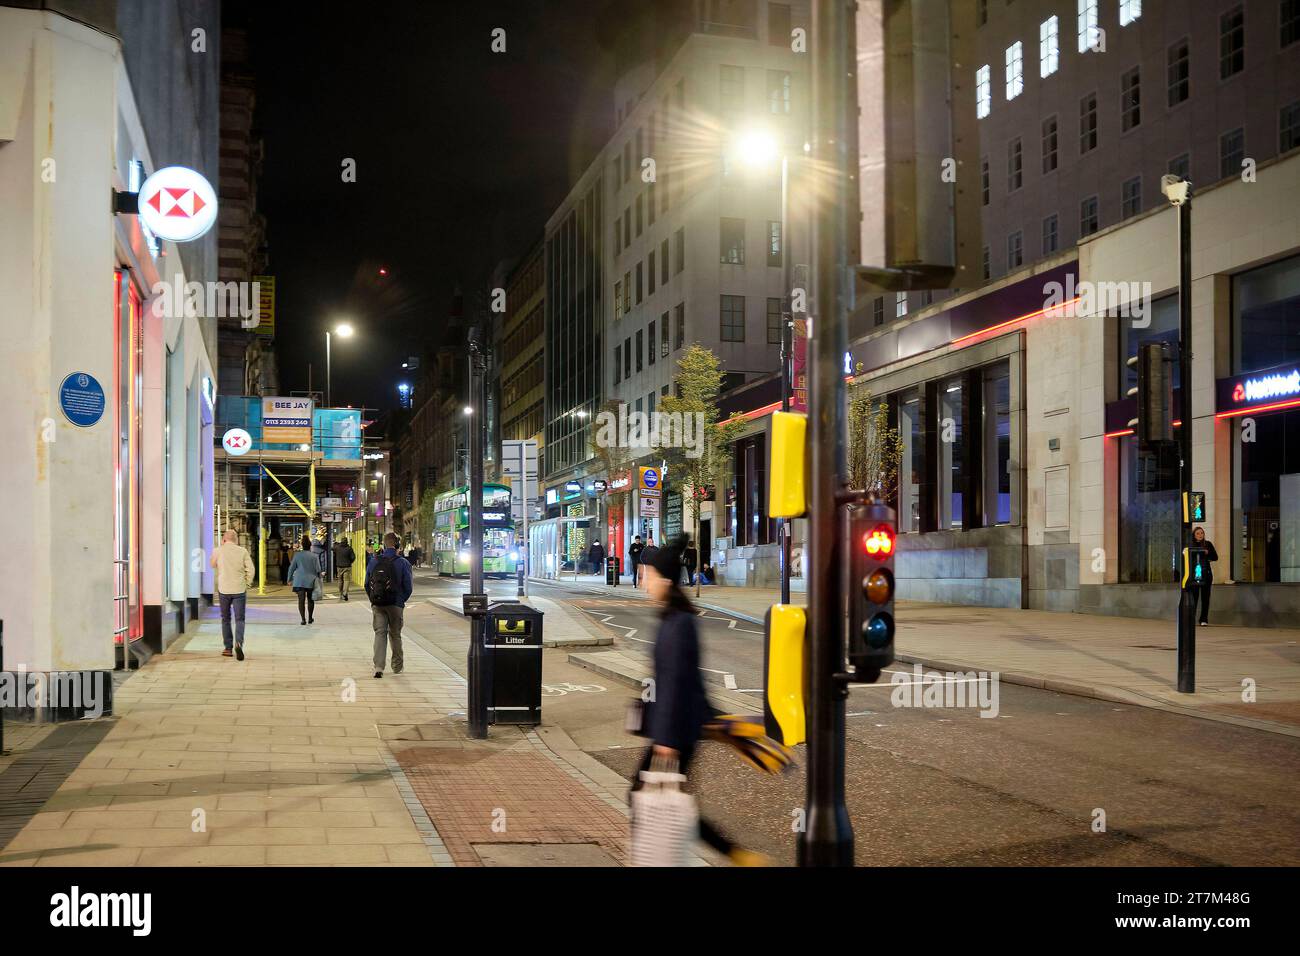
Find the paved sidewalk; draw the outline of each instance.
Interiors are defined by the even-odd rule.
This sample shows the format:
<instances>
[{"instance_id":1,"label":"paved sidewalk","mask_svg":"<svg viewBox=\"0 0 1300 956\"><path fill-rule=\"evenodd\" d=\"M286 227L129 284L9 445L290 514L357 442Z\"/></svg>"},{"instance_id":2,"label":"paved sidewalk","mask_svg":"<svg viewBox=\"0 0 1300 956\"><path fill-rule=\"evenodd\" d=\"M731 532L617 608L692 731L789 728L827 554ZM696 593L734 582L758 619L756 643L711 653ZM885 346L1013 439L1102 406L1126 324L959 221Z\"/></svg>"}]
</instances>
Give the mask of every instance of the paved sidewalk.
<instances>
[{"instance_id":1,"label":"paved sidewalk","mask_svg":"<svg viewBox=\"0 0 1300 956\"><path fill-rule=\"evenodd\" d=\"M625 781L573 747L561 732L494 728L487 742L464 738L465 682L424 647L420 635L406 629L404 674L372 678L370 612L365 602L318 604L315 625L300 626L295 604L268 598L249 602L245 662L220 656L220 625L212 613L174 647L156 657L120 687L109 731L7 846L0 846L0 866L162 865L495 865L534 851L554 865L616 864L626 857ZM568 860L566 849L599 846L600 859Z\"/></svg>"},{"instance_id":2,"label":"paved sidewalk","mask_svg":"<svg viewBox=\"0 0 1300 956\"><path fill-rule=\"evenodd\" d=\"M1039 611L898 602L898 660L942 669L998 671L1009 682L1156 708L1300 737L1300 629L1213 626L1197 629L1197 693L1180 695L1176 688L1175 624L1171 621ZM767 608L780 599L776 589L703 586L697 604L761 624ZM620 598L644 598L646 592L628 587L608 588L601 577L583 576L578 585L606 595L616 590ZM1253 688L1255 701L1244 699ZM802 594L792 599L803 604Z\"/></svg>"}]
</instances>

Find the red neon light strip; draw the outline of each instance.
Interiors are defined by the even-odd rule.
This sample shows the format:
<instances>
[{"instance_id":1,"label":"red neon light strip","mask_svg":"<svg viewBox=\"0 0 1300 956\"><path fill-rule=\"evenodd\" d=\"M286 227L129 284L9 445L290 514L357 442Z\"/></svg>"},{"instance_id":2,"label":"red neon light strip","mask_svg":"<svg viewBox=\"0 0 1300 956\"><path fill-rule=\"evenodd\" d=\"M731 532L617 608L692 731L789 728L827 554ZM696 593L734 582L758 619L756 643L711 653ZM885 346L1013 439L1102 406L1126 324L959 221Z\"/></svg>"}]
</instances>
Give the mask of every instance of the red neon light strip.
<instances>
[{"instance_id":1,"label":"red neon light strip","mask_svg":"<svg viewBox=\"0 0 1300 956\"><path fill-rule=\"evenodd\" d=\"M1104 433L1103 438L1110 438L1123 436L1133 434L1135 429L1130 428L1113 432ZM1182 423L1181 420L1176 420L1171 424L1175 427L1181 427Z\"/></svg>"},{"instance_id":2,"label":"red neon light strip","mask_svg":"<svg viewBox=\"0 0 1300 956\"><path fill-rule=\"evenodd\" d=\"M1259 412L1269 411L1292 407L1300 406L1300 398L1286 401L1233 410L1216 414L1216 419L1221 419Z\"/></svg>"},{"instance_id":3,"label":"red neon light strip","mask_svg":"<svg viewBox=\"0 0 1300 956\"><path fill-rule=\"evenodd\" d=\"M1015 318L966 335L953 340L950 344L955 346L974 338L1041 316L1049 312L1064 309L1068 306L1072 306L1078 303L1082 297L1077 298Z\"/></svg>"}]
</instances>

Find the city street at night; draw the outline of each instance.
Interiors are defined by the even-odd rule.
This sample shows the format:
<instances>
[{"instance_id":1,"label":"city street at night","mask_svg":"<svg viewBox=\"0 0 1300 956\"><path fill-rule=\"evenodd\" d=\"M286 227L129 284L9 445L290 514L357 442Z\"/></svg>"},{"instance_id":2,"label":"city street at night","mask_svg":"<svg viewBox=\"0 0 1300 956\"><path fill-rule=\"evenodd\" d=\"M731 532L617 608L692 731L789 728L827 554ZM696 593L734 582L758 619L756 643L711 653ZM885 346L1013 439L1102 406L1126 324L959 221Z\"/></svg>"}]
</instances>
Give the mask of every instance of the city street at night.
<instances>
[{"instance_id":1,"label":"city street at night","mask_svg":"<svg viewBox=\"0 0 1300 956\"><path fill-rule=\"evenodd\" d=\"M467 945L540 944L560 921L595 942L651 939L631 923L652 913L672 943L768 932L780 920L836 941L872 914L871 940L968 944L971 931L1234 941L1259 928L1280 939L1300 850L1300 0L405 0L366 7L294 0L0 0L0 276L4 367L0 397L0 911L18 934L247 943L272 926L303 944L405 940L414 919Z\"/></svg>"}]
</instances>

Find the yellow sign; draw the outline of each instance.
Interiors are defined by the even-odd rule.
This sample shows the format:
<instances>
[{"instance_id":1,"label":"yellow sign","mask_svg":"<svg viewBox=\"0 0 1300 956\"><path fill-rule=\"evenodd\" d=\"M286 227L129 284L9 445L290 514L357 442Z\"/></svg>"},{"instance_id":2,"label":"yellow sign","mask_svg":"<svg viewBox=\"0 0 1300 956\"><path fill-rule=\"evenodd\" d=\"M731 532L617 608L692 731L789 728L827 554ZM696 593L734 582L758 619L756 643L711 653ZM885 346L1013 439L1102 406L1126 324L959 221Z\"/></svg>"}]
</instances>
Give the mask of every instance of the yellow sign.
<instances>
[{"instance_id":1,"label":"yellow sign","mask_svg":"<svg viewBox=\"0 0 1300 956\"><path fill-rule=\"evenodd\" d=\"M275 329L275 276L253 276L253 282L257 284L258 294L259 323L255 330L256 334L268 337L274 337Z\"/></svg>"}]
</instances>

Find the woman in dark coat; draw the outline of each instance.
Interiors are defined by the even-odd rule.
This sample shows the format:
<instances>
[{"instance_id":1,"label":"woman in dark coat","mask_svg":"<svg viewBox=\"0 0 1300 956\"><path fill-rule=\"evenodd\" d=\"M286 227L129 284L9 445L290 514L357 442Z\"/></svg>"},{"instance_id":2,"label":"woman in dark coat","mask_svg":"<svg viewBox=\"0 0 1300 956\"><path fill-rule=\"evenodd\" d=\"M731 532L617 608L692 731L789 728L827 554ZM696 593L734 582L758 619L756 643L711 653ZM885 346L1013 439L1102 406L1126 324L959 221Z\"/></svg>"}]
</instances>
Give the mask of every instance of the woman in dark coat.
<instances>
[{"instance_id":1,"label":"woman in dark coat","mask_svg":"<svg viewBox=\"0 0 1300 956\"><path fill-rule=\"evenodd\" d=\"M1199 597L1200 611L1199 625L1207 627L1213 576L1211 561L1216 563L1219 558L1213 544L1206 537L1204 529L1198 526L1193 530L1193 545L1192 556L1195 561L1198 557L1197 549L1199 549L1199 566L1201 570L1200 585L1188 583L1191 594L1192 613L1195 614ZM1193 574L1198 565L1194 562L1192 568Z\"/></svg>"},{"instance_id":2,"label":"woman in dark coat","mask_svg":"<svg viewBox=\"0 0 1300 956\"><path fill-rule=\"evenodd\" d=\"M641 788L640 771L649 770L653 759L676 760L680 774L686 774L700 739L702 726L712 715L700 672L700 651L695 609L680 588L682 543L657 549L651 562L644 564L644 578L649 595L660 607L661 617L653 652L654 678L652 700L645 705L643 731L652 742L634 779L633 791ZM763 855L737 847L702 817L699 824L701 839L739 865L766 865L768 861Z\"/></svg>"}]
</instances>

